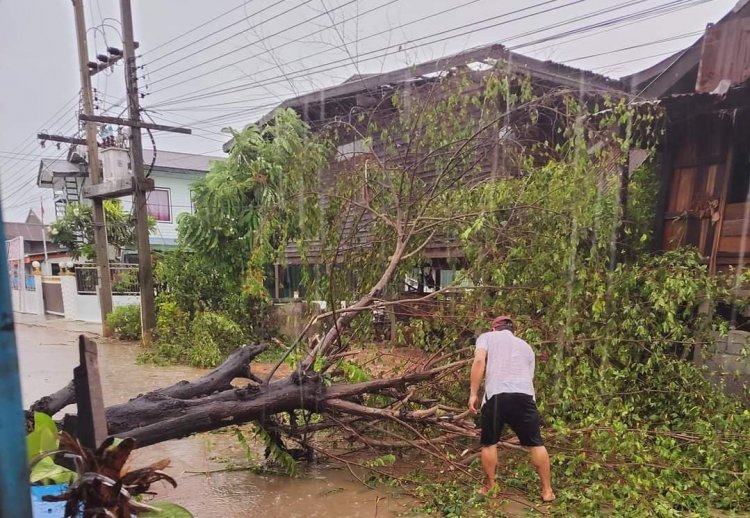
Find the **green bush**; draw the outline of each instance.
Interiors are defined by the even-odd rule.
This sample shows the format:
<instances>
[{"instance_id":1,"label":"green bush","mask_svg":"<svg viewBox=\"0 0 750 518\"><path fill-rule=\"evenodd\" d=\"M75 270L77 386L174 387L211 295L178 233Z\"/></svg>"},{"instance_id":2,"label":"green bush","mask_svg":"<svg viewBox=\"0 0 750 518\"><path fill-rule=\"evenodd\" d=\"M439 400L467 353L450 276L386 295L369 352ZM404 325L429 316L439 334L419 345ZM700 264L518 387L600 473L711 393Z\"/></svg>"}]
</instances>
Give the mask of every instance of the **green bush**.
<instances>
[{"instance_id":1,"label":"green bush","mask_svg":"<svg viewBox=\"0 0 750 518\"><path fill-rule=\"evenodd\" d=\"M201 313L211 312L225 315L241 326L248 337L252 333L256 339L265 339L271 334L269 312L269 304L262 300L251 296L243 288L243 274L239 272L226 272L214 262L194 252L179 249L160 253L155 268L156 282L164 292L160 297L166 296L193 319Z\"/></svg>"},{"instance_id":2,"label":"green bush","mask_svg":"<svg viewBox=\"0 0 750 518\"><path fill-rule=\"evenodd\" d=\"M161 364L180 363L205 368L217 366L233 351L246 342L246 334L238 323L225 314L211 311L198 312L192 322L189 313L183 310L170 294L161 294L157 302L157 320L154 347L143 353L138 360L145 362Z\"/></svg>"},{"instance_id":3,"label":"green bush","mask_svg":"<svg viewBox=\"0 0 750 518\"><path fill-rule=\"evenodd\" d=\"M113 332L116 337L125 340L139 340L141 336L141 325L140 306L137 304L118 306L107 317L107 324Z\"/></svg>"},{"instance_id":4,"label":"green bush","mask_svg":"<svg viewBox=\"0 0 750 518\"><path fill-rule=\"evenodd\" d=\"M155 337L157 341L168 342L178 342L184 340L188 334L190 327L190 315L185 311L168 295L160 295L157 300L157 317L155 333Z\"/></svg>"},{"instance_id":5,"label":"green bush","mask_svg":"<svg viewBox=\"0 0 750 518\"><path fill-rule=\"evenodd\" d=\"M195 341L190 349L186 350L187 356L187 363L194 367L207 368L217 367L221 362L223 358L221 351L215 342L210 339L206 341Z\"/></svg>"},{"instance_id":6,"label":"green bush","mask_svg":"<svg viewBox=\"0 0 750 518\"><path fill-rule=\"evenodd\" d=\"M191 326L192 344L193 344L189 359L189 364L200 367L215 367L230 353L243 344L245 340L245 336L240 326L227 316L217 313L205 312L197 315Z\"/></svg>"}]
</instances>

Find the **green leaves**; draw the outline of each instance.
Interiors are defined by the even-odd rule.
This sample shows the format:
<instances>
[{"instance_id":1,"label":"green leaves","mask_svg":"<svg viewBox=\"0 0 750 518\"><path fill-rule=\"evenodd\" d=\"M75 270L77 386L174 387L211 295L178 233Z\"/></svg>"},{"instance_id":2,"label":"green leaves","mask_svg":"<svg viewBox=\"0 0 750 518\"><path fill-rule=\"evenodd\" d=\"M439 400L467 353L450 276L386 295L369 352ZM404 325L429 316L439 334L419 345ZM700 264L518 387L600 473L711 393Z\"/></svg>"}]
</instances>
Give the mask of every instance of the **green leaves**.
<instances>
[{"instance_id":1,"label":"green leaves","mask_svg":"<svg viewBox=\"0 0 750 518\"><path fill-rule=\"evenodd\" d=\"M193 515L186 509L176 504L163 502L150 502L149 505L158 509L157 511L142 513L138 516L145 518L193 518Z\"/></svg>"},{"instance_id":2,"label":"green leaves","mask_svg":"<svg viewBox=\"0 0 750 518\"><path fill-rule=\"evenodd\" d=\"M129 304L116 307L112 312L107 315L107 324L118 338L126 340L139 340L141 337L141 317L139 304Z\"/></svg>"},{"instance_id":3,"label":"green leaves","mask_svg":"<svg viewBox=\"0 0 750 518\"><path fill-rule=\"evenodd\" d=\"M194 197L194 213L180 218L178 225L181 245L205 258L221 275L244 280L246 290L252 296L262 298L267 296L264 284L264 267L278 260L280 253L290 240L310 236L317 230L318 212L317 197L305 194L316 189L318 173L326 163L329 153L329 148L314 136L293 110L280 110L273 121L261 128L251 126L240 132L231 132L234 138L233 147L226 161L215 163L210 173L193 187Z\"/></svg>"},{"instance_id":4,"label":"green leaves","mask_svg":"<svg viewBox=\"0 0 750 518\"><path fill-rule=\"evenodd\" d=\"M50 416L39 412L34 412L34 430L27 435L27 450L29 463L38 460L31 468L30 483L53 484L62 484L71 482L75 474L71 471L55 464L51 455L39 459L40 455L50 454L58 450L59 444L56 425Z\"/></svg>"},{"instance_id":5,"label":"green leaves","mask_svg":"<svg viewBox=\"0 0 750 518\"><path fill-rule=\"evenodd\" d=\"M393 454L387 454L380 456L366 462L365 465L371 467L384 467L393 465L396 461L396 456Z\"/></svg>"},{"instance_id":6,"label":"green leaves","mask_svg":"<svg viewBox=\"0 0 750 518\"><path fill-rule=\"evenodd\" d=\"M67 205L65 215L50 225L49 237L52 242L66 247L74 258L84 257L90 259L95 258L93 212L91 204L71 203ZM120 200L104 200L105 221L107 228L108 243L115 248L118 252L124 248L135 248L136 233L131 214L123 210ZM154 230L156 222L153 218L149 218L149 230Z\"/></svg>"}]
</instances>

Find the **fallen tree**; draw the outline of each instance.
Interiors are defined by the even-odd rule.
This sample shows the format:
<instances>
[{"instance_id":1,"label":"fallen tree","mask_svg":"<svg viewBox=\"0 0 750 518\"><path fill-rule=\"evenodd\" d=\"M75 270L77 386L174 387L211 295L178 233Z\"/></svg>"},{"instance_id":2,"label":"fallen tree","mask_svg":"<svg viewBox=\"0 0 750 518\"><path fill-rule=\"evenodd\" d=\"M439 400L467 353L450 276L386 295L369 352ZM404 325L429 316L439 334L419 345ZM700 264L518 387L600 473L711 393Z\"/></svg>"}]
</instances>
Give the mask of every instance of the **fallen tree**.
<instances>
[{"instance_id":1,"label":"fallen tree","mask_svg":"<svg viewBox=\"0 0 750 518\"><path fill-rule=\"evenodd\" d=\"M368 414L368 407L348 401L361 395L388 392L396 401L408 386L460 369L468 363L464 360L432 368L428 366L399 376L352 384L336 384L326 387L320 374L296 370L287 377L266 383L251 373L251 361L266 348L262 345L252 345L238 349L220 366L205 376L192 382L184 381L140 395L125 403L109 406L105 410L109 434L123 438L128 437L136 440L137 447L143 447L160 442L220 428L254 421L264 422L273 415L298 411L358 415L387 419L399 415L386 413ZM29 412L36 411L54 415L68 405L75 403L75 392L69 385L52 395L43 398L31 405ZM440 423L444 427L451 423L454 431L458 428L469 434L472 426L464 421L466 413L441 416ZM430 413L413 413L400 416L407 420L431 417ZM246 380L245 387L234 387L231 382L240 378Z\"/></svg>"}]
</instances>

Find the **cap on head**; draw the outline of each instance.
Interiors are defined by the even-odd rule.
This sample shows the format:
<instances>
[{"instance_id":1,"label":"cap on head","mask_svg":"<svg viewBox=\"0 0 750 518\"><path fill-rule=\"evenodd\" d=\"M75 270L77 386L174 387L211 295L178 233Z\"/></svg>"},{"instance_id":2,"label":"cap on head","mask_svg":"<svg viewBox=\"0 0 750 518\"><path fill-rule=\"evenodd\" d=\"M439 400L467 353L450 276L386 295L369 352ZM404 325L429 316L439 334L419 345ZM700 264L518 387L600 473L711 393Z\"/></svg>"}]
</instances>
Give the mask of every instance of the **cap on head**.
<instances>
[{"instance_id":1,"label":"cap on head","mask_svg":"<svg viewBox=\"0 0 750 518\"><path fill-rule=\"evenodd\" d=\"M506 315L502 315L495 318L492 322L492 329L495 330L501 327L504 327L508 325L513 325L513 322L510 316Z\"/></svg>"}]
</instances>

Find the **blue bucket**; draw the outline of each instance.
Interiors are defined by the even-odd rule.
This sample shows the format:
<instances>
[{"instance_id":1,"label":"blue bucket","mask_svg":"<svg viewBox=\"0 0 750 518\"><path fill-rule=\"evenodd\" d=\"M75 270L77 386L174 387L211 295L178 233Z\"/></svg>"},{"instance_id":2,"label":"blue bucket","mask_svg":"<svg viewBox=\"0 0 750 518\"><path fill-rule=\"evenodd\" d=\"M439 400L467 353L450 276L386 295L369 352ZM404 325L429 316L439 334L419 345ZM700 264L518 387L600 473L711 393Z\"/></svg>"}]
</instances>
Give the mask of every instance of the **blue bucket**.
<instances>
[{"instance_id":1,"label":"blue bucket","mask_svg":"<svg viewBox=\"0 0 750 518\"><path fill-rule=\"evenodd\" d=\"M62 518L64 515L65 502L43 502L42 497L46 495L58 495L65 491L67 484L60 485L49 485L31 486L32 508L33 518Z\"/></svg>"}]
</instances>

